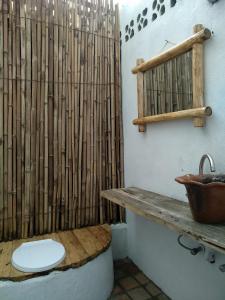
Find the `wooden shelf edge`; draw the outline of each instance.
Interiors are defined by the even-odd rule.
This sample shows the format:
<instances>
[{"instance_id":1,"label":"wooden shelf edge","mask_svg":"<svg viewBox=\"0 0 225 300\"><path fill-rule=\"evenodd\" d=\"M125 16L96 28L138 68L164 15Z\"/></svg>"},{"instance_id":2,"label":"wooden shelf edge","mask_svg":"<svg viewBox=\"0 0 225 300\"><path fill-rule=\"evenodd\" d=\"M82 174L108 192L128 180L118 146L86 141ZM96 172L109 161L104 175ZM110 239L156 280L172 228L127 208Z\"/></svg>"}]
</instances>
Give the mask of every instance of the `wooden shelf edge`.
<instances>
[{"instance_id":1,"label":"wooden shelf edge","mask_svg":"<svg viewBox=\"0 0 225 300\"><path fill-rule=\"evenodd\" d=\"M212 115L212 111L211 107L208 106L206 107L195 108L191 109L174 112L167 113L139 118L134 119L133 122L134 125L145 125L145 124L158 122L165 121L170 121L179 119L196 118L196 117L201 118L207 117Z\"/></svg>"},{"instance_id":2,"label":"wooden shelf edge","mask_svg":"<svg viewBox=\"0 0 225 300\"><path fill-rule=\"evenodd\" d=\"M179 234L184 234L194 239L200 243L221 253L225 254L225 225L210 225L198 223L193 220L191 216L184 218L186 224L183 224L179 219L180 216L177 216L177 214L167 214L167 205L171 202L185 210L190 214L190 210L188 204L178 200L172 198L136 188L126 188L122 189L113 189L100 192L102 197L127 209L138 215L143 217L156 223L163 225ZM145 195L153 195L149 197L155 198L157 205L162 200L162 205L161 210L155 207L158 206L147 202ZM224 240L221 242L221 236L216 238L217 234L216 232L217 230ZM187 225L188 221L191 224Z\"/></svg>"},{"instance_id":3,"label":"wooden shelf edge","mask_svg":"<svg viewBox=\"0 0 225 300\"><path fill-rule=\"evenodd\" d=\"M203 29L193 35L185 40L181 43L167 50L145 62L133 68L132 71L133 74L137 74L139 72L144 72L163 63L164 63L173 58L186 52L191 49L192 49L193 45L197 43L201 43L208 39L210 39L211 35L211 31L207 28L203 28Z\"/></svg>"}]
</instances>

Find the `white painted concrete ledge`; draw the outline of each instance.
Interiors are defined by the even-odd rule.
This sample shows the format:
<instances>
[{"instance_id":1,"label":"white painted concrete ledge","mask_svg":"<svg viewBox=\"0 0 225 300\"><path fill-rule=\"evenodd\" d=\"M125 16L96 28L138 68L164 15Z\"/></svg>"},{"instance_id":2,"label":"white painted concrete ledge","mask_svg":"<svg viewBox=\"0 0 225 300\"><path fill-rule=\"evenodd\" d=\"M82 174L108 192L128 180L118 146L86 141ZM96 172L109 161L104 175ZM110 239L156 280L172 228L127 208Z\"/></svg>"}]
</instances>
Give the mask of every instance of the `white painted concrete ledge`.
<instances>
[{"instance_id":1,"label":"white painted concrete ledge","mask_svg":"<svg viewBox=\"0 0 225 300\"><path fill-rule=\"evenodd\" d=\"M115 224L111 225L112 233L112 247L113 259L115 260L122 259L128 256L127 241L127 224L125 223L118 223L120 224Z\"/></svg>"},{"instance_id":2,"label":"white painted concrete ledge","mask_svg":"<svg viewBox=\"0 0 225 300\"><path fill-rule=\"evenodd\" d=\"M56 271L44 276L39 277L20 282L2 281L0 283L0 299L3 300L67 300L105 300L110 296L113 286L114 277L113 272L112 248L110 246L107 251L104 252L97 257L80 268L72 269L61 272Z\"/></svg>"}]
</instances>

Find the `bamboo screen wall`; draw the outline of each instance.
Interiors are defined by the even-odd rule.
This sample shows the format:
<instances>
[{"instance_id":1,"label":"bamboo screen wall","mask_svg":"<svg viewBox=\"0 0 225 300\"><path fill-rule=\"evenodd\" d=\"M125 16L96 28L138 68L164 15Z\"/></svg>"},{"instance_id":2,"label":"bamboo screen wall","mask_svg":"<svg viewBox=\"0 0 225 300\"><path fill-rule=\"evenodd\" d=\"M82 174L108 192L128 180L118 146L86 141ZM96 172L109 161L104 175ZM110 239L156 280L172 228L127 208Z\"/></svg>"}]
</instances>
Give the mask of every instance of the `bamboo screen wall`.
<instances>
[{"instance_id":1,"label":"bamboo screen wall","mask_svg":"<svg viewBox=\"0 0 225 300\"><path fill-rule=\"evenodd\" d=\"M144 111L144 115L148 116L188 109L193 108L193 98L192 75L192 50L185 53L160 65L149 70L144 73L144 88L146 96L146 102Z\"/></svg>"},{"instance_id":2,"label":"bamboo screen wall","mask_svg":"<svg viewBox=\"0 0 225 300\"><path fill-rule=\"evenodd\" d=\"M0 0L0 240L4 240L105 222L123 221L125 211L105 201L99 197L99 190L123 186L123 144L121 116L120 81L120 58L118 9L106 0L25 0Z\"/></svg>"}]
</instances>

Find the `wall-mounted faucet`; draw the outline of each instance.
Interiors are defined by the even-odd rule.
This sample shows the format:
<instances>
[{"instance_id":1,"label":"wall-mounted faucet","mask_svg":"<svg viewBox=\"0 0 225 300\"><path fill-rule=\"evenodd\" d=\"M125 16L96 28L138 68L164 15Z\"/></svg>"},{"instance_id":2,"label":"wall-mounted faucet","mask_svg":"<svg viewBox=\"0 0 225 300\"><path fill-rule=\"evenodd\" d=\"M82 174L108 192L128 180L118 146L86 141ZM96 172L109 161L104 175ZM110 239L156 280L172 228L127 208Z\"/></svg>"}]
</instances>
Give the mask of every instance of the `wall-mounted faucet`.
<instances>
[{"instance_id":1,"label":"wall-mounted faucet","mask_svg":"<svg viewBox=\"0 0 225 300\"><path fill-rule=\"evenodd\" d=\"M182 243L184 242L181 242L181 238L183 237L183 234L180 234L177 239L178 244L183 248L189 251L190 251L191 255L196 255L200 252L204 252L203 253L205 252L205 247L201 244L198 245L200 246L192 248L187 246Z\"/></svg>"},{"instance_id":2,"label":"wall-mounted faucet","mask_svg":"<svg viewBox=\"0 0 225 300\"><path fill-rule=\"evenodd\" d=\"M225 264L219 266L219 269L221 272L225 272Z\"/></svg>"},{"instance_id":3,"label":"wall-mounted faucet","mask_svg":"<svg viewBox=\"0 0 225 300\"><path fill-rule=\"evenodd\" d=\"M205 160L208 159L210 166L210 168L211 172L215 172L216 171L215 166L215 164L213 158L208 154L204 154L201 159L200 161L199 168L199 175L203 175L203 169Z\"/></svg>"}]
</instances>

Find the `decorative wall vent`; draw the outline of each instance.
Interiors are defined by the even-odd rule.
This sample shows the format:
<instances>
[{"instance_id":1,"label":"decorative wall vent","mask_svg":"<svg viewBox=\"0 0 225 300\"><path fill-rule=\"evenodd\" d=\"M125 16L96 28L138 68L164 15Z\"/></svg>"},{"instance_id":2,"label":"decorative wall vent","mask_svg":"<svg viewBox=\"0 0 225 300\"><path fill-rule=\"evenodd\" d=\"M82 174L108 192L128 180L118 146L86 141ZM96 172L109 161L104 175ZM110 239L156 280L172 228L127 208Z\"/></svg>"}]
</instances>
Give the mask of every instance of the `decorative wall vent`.
<instances>
[{"instance_id":1,"label":"decorative wall vent","mask_svg":"<svg viewBox=\"0 0 225 300\"><path fill-rule=\"evenodd\" d=\"M175 0L170 0L170 6L173 7L176 5L177 1Z\"/></svg>"},{"instance_id":2,"label":"decorative wall vent","mask_svg":"<svg viewBox=\"0 0 225 300\"><path fill-rule=\"evenodd\" d=\"M137 65L132 71L137 77L138 111L138 118L133 121L133 125L139 125L139 131L144 133L146 124L155 122L178 119L185 118L193 118L193 123L195 127L203 127L205 122L205 117L211 115L212 111L210 107L204 107L203 90L203 42L211 37L211 32L200 24L194 26L194 34L183 42L175 46L145 62L142 58L137 60Z\"/></svg>"},{"instance_id":3,"label":"decorative wall vent","mask_svg":"<svg viewBox=\"0 0 225 300\"><path fill-rule=\"evenodd\" d=\"M149 7L145 7L137 16L135 20L132 19L125 27L125 33L124 38L126 43L127 42L134 37L135 33L135 29L137 33L138 32L139 32L143 29L152 21L152 22L159 18L159 16L163 16L166 12L168 9L173 7L177 4L177 0L154 0L151 2Z\"/></svg>"},{"instance_id":4,"label":"decorative wall vent","mask_svg":"<svg viewBox=\"0 0 225 300\"><path fill-rule=\"evenodd\" d=\"M128 26L128 23L125 28L125 39L126 43L129 39L133 38L134 34L134 20L131 20Z\"/></svg>"},{"instance_id":5,"label":"decorative wall vent","mask_svg":"<svg viewBox=\"0 0 225 300\"><path fill-rule=\"evenodd\" d=\"M160 15L164 15L164 14L166 10L164 2L164 0L154 0L152 6L153 12L152 17L152 21L156 20L159 14Z\"/></svg>"},{"instance_id":6,"label":"decorative wall vent","mask_svg":"<svg viewBox=\"0 0 225 300\"><path fill-rule=\"evenodd\" d=\"M143 13L139 13L137 17L137 25L138 31L139 31L143 30L141 29L147 26L148 24L147 14L148 12L148 8L146 8L141 12Z\"/></svg>"}]
</instances>

